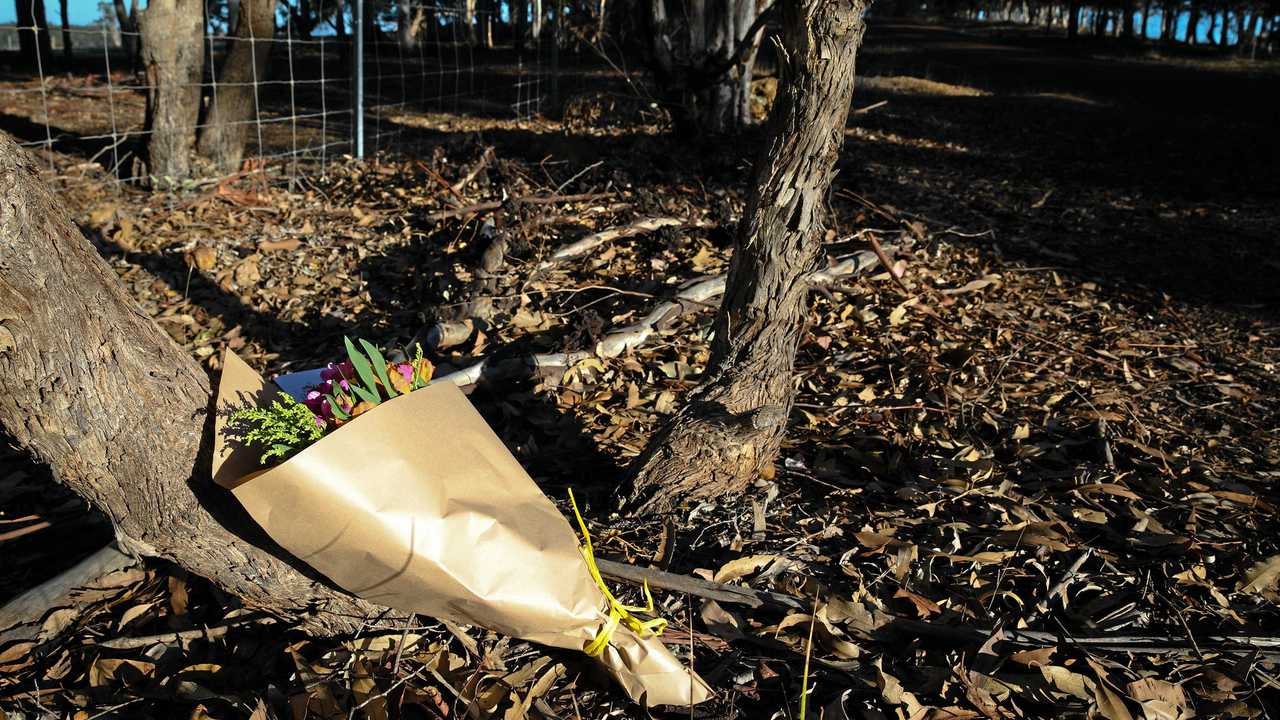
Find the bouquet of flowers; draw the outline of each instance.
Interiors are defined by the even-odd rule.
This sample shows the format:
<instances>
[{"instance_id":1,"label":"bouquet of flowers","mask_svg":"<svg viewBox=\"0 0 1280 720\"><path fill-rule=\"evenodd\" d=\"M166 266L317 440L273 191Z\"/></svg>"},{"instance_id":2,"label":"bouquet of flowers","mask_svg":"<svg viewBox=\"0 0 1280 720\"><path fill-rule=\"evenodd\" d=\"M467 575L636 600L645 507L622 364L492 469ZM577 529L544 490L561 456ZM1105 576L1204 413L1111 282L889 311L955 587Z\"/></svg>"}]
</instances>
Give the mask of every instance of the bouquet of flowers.
<instances>
[{"instance_id":1,"label":"bouquet of flowers","mask_svg":"<svg viewBox=\"0 0 1280 720\"><path fill-rule=\"evenodd\" d=\"M631 698L646 705L693 705L710 697L710 688L676 659L657 637L663 622L635 617L653 608L624 606L611 594L595 568L589 537L582 547L564 517L533 482L461 392L450 383L430 384L431 366L419 353L412 361L388 362L371 343L346 341L347 361L267 382L229 350L224 356L218 392L212 472L215 482L229 489L275 542L347 591L381 605L490 629L541 644L583 651L600 661Z\"/></svg>"},{"instance_id":2,"label":"bouquet of flowers","mask_svg":"<svg viewBox=\"0 0 1280 720\"><path fill-rule=\"evenodd\" d=\"M260 461L265 464L284 461L320 438L385 401L428 386L434 367L423 356L421 346L416 346L416 358L406 362L387 362L379 349L368 341L360 340L361 350L348 338L344 338L348 360L310 373L299 373L298 380L318 373L319 383L305 386L305 394L301 401L284 391L266 407L246 407L231 414L230 419L236 428L243 430L243 441L264 448Z\"/></svg>"}]
</instances>

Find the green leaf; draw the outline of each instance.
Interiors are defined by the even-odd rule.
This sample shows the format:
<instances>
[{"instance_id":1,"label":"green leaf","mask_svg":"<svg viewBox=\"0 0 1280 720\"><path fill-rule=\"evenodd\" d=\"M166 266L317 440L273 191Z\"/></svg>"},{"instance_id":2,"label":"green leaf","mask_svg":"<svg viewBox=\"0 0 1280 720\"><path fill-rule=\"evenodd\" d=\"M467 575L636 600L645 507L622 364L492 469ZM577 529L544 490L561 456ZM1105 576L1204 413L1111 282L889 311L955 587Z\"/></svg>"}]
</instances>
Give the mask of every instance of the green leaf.
<instances>
[{"instance_id":1,"label":"green leaf","mask_svg":"<svg viewBox=\"0 0 1280 720\"><path fill-rule=\"evenodd\" d=\"M337 419L345 421L349 419L349 415L343 411L341 406L333 394L329 394L325 396L333 414Z\"/></svg>"},{"instance_id":2,"label":"green leaf","mask_svg":"<svg viewBox=\"0 0 1280 720\"><path fill-rule=\"evenodd\" d=\"M373 363L373 368L382 384L389 398L395 398L398 394L391 384L386 368L387 364L383 356L376 346L364 339L358 340Z\"/></svg>"},{"instance_id":3,"label":"green leaf","mask_svg":"<svg viewBox=\"0 0 1280 720\"><path fill-rule=\"evenodd\" d=\"M380 402L377 390L377 381L367 358L356 349L350 338L344 337L344 341L349 358L365 387L361 388L353 383L352 388L361 398L376 405ZM367 392L361 392L362 388Z\"/></svg>"},{"instance_id":4,"label":"green leaf","mask_svg":"<svg viewBox=\"0 0 1280 720\"><path fill-rule=\"evenodd\" d=\"M378 394L365 389L352 383L351 390L361 399L375 405L379 404L381 400Z\"/></svg>"}]
</instances>

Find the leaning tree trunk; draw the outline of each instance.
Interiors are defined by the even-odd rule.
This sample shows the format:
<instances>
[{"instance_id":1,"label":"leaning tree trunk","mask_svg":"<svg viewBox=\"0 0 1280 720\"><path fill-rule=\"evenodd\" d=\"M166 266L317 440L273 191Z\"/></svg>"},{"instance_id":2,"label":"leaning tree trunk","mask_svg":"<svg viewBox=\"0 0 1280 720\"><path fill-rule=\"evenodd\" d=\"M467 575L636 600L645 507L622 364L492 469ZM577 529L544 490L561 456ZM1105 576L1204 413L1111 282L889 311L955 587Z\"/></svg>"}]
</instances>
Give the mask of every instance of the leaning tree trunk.
<instances>
[{"instance_id":1,"label":"leaning tree trunk","mask_svg":"<svg viewBox=\"0 0 1280 720\"><path fill-rule=\"evenodd\" d=\"M199 153L212 161L218 170L228 173L238 170L243 159L247 130L257 112L257 85L265 76L274 30L275 0L241 0L236 24L235 38L221 67L216 72L208 110L199 140Z\"/></svg>"},{"instance_id":2,"label":"leaning tree trunk","mask_svg":"<svg viewBox=\"0 0 1280 720\"><path fill-rule=\"evenodd\" d=\"M211 400L209 381L201 368L148 317L67 215L63 203L39 178L34 162L5 135L0 133L0 320L0 425L25 449L52 468L56 478L111 518L122 550L169 559L262 610L304 616L309 631L327 633L352 631L378 608L331 589L294 568L280 550L266 551L267 542L222 491L214 488L206 470L209 456L206 442ZM228 526L242 528L252 543L229 531ZM162 1L151 0L147 13Z\"/></svg>"},{"instance_id":3,"label":"leaning tree trunk","mask_svg":"<svg viewBox=\"0 0 1280 720\"><path fill-rule=\"evenodd\" d=\"M770 119L769 138L756 162L751 192L738 232L723 302L714 321L711 359L703 382L685 406L655 436L639 458L625 502L629 509L645 513L665 512L680 501L741 492L773 459L782 439L793 398L793 365L808 309L809 289L803 277L817 265L825 231L822 214L844 133L853 90L856 53L862 38L864 4L859 0L781 0L784 25L784 85Z\"/></svg>"},{"instance_id":4,"label":"leaning tree trunk","mask_svg":"<svg viewBox=\"0 0 1280 720\"><path fill-rule=\"evenodd\" d=\"M201 76L204 54L202 1L198 0L152 0L139 15L138 23L142 38L142 52L147 81L146 128L149 135L148 152L150 174L156 184L165 187L177 184L189 176L191 155L199 109Z\"/></svg>"}]
</instances>

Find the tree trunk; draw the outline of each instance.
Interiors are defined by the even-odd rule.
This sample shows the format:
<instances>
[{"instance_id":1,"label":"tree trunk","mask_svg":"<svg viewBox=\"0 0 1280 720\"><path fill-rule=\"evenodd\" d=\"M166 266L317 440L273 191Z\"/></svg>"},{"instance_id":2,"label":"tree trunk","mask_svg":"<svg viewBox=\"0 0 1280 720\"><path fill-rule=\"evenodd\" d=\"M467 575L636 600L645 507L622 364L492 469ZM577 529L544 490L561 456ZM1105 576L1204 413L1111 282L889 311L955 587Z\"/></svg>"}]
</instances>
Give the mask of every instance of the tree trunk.
<instances>
[{"instance_id":1,"label":"tree trunk","mask_svg":"<svg viewBox=\"0 0 1280 720\"><path fill-rule=\"evenodd\" d=\"M1200 18L1200 8L1199 3L1193 0L1190 7L1190 12L1184 38L1185 42L1190 45L1196 44L1198 35L1197 28Z\"/></svg>"},{"instance_id":2,"label":"tree trunk","mask_svg":"<svg viewBox=\"0 0 1280 720\"><path fill-rule=\"evenodd\" d=\"M1131 39L1135 36L1134 27L1136 12L1136 5L1135 0L1124 0L1122 9L1121 26L1120 30L1122 38Z\"/></svg>"},{"instance_id":3,"label":"tree trunk","mask_svg":"<svg viewBox=\"0 0 1280 720\"><path fill-rule=\"evenodd\" d=\"M178 183L190 175L190 163L199 108L201 75L204 55L202 2L198 0L151 0L139 16L139 25L143 41L143 58L147 80L146 129L149 134L149 171L155 182L165 187Z\"/></svg>"},{"instance_id":4,"label":"tree trunk","mask_svg":"<svg viewBox=\"0 0 1280 720\"><path fill-rule=\"evenodd\" d=\"M208 477L207 432L211 399L208 377L140 308L63 209L65 204L42 182L32 161L8 136L0 132L0 247L5 261L0 272L0 425L26 450L53 469L55 477L112 519L120 547L127 552L168 559L264 611L305 616L307 629L318 634L353 631L377 610L298 571L285 557ZM164 0L151 0L144 18ZM246 539L226 527L242 528Z\"/></svg>"},{"instance_id":5,"label":"tree trunk","mask_svg":"<svg viewBox=\"0 0 1280 720\"><path fill-rule=\"evenodd\" d=\"M47 71L47 64L51 57L51 45L44 0L15 0L20 56L23 66L32 71L41 70Z\"/></svg>"},{"instance_id":6,"label":"tree trunk","mask_svg":"<svg viewBox=\"0 0 1280 720\"><path fill-rule=\"evenodd\" d=\"M122 45L126 52L131 70L136 70L139 58L140 46L140 39L138 33L138 15L137 0L133 0L129 9L127 11L123 0L113 0L113 6L117 18L119 30L122 40Z\"/></svg>"},{"instance_id":7,"label":"tree trunk","mask_svg":"<svg viewBox=\"0 0 1280 720\"><path fill-rule=\"evenodd\" d=\"M62 49L63 57L69 67L72 60L73 48L73 44L70 29L68 6L68 0L59 0L59 5L61 17L61 29Z\"/></svg>"},{"instance_id":8,"label":"tree trunk","mask_svg":"<svg viewBox=\"0 0 1280 720\"><path fill-rule=\"evenodd\" d=\"M199 153L211 160L219 171L229 173L237 171L243 158L247 133L252 119L257 118L258 84L265 76L274 30L275 0L241 0L234 39L225 59L215 76L208 110L199 140Z\"/></svg>"},{"instance_id":9,"label":"tree trunk","mask_svg":"<svg viewBox=\"0 0 1280 720\"><path fill-rule=\"evenodd\" d=\"M856 53L862 38L864 4L858 0L781 0L785 49L785 83L770 117L769 138L756 161L751 193L739 227L724 298L715 319L711 358L701 386L671 421L658 431L637 461L624 504L641 513L665 513L681 501L741 492L772 462L783 436L793 397L793 365L807 313L809 289L802 276L817 265L825 232L822 214L845 129L854 83Z\"/></svg>"},{"instance_id":10,"label":"tree trunk","mask_svg":"<svg viewBox=\"0 0 1280 720\"><path fill-rule=\"evenodd\" d=\"M397 32L397 40L400 48L406 51L417 51L421 40L421 32L426 23L425 9L420 5L415 6L412 0L399 0L398 5Z\"/></svg>"},{"instance_id":11,"label":"tree trunk","mask_svg":"<svg viewBox=\"0 0 1280 720\"><path fill-rule=\"evenodd\" d=\"M1141 23L1139 33L1139 38L1142 40L1147 40L1147 35L1148 21L1149 19L1152 0L1144 0L1141 16Z\"/></svg>"},{"instance_id":12,"label":"tree trunk","mask_svg":"<svg viewBox=\"0 0 1280 720\"><path fill-rule=\"evenodd\" d=\"M1068 8L1067 37L1074 38L1078 36L1079 25L1080 7L1077 0L1070 0Z\"/></svg>"}]
</instances>

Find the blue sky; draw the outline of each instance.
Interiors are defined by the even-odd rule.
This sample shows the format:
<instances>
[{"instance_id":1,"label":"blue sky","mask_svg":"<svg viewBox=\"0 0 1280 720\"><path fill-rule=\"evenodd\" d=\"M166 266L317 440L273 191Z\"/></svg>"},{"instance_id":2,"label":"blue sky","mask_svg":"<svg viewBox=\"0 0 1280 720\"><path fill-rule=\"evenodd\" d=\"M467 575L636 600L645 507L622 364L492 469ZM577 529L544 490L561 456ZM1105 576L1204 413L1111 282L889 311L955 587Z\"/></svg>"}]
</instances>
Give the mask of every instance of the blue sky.
<instances>
[{"instance_id":1,"label":"blue sky","mask_svg":"<svg viewBox=\"0 0 1280 720\"><path fill-rule=\"evenodd\" d=\"M92 24L101 17L98 0L68 0L68 14L73 25L83 25ZM0 0L0 23L12 23L16 21L16 3L25 0ZM45 0L46 14L51 27L59 27L61 23L61 15L58 2L54 0Z\"/></svg>"}]
</instances>

